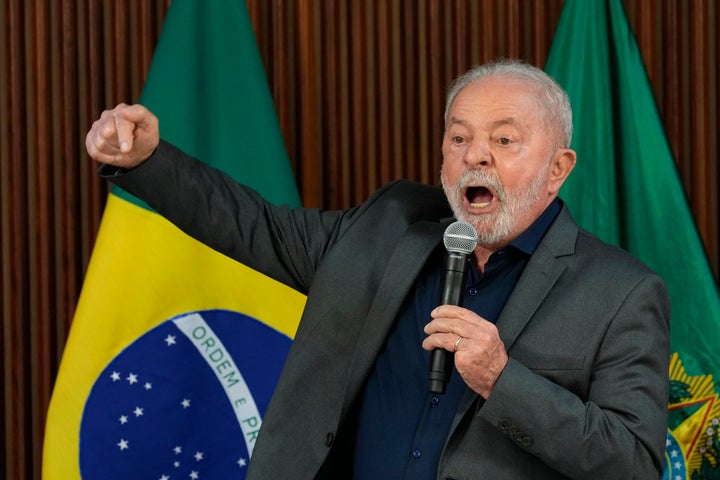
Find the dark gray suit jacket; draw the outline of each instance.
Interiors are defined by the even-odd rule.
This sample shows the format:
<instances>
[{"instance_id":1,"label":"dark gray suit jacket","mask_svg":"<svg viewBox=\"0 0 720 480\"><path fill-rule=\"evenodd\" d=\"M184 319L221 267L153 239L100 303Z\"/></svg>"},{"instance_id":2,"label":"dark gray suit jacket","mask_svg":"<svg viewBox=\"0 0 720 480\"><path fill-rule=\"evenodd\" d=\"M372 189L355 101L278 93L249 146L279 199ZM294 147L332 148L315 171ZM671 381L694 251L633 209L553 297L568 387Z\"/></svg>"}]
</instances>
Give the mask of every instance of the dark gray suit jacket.
<instances>
[{"instance_id":1,"label":"dark gray suit jacket","mask_svg":"<svg viewBox=\"0 0 720 480\"><path fill-rule=\"evenodd\" d=\"M358 394L408 292L426 260L439 245L445 228L452 220L443 192L437 188L401 181L383 187L361 206L343 212L274 207L247 189L162 141L152 158L131 172L107 176L200 241L308 295L306 307L286 364L269 407L252 456L248 479L351 478L353 428ZM579 229L564 208L534 253L497 322L510 360L487 402L469 391L460 405L438 467L438 479L660 479L666 429L669 302L664 284L654 273L626 253Z\"/></svg>"}]
</instances>

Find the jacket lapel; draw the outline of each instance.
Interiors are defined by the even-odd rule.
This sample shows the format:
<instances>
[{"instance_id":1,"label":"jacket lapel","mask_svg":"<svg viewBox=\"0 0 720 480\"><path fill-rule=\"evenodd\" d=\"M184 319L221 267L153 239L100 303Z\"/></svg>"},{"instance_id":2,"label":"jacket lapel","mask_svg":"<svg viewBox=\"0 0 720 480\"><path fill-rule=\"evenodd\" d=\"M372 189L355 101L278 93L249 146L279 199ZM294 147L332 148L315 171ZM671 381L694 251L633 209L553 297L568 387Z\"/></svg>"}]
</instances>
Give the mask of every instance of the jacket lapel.
<instances>
[{"instance_id":1,"label":"jacket lapel","mask_svg":"<svg viewBox=\"0 0 720 480\"><path fill-rule=\"evenodd\" d=\"M497 325L506 350L510 351L513 344L517 338L554 285L567 266L558 258L574 253L574 247L578 232L578 228L567 212L567 207L563 207L557 218L544 237L531 257L512 293L498 320Z\"/></svg>"},{"instance_id":2,"label":"jacket lapel","mask_svg":"<svg viewBox=\"0 0 720 480\"><path fill-rule=\"evenodd\" d=\"M396 246L390 259L370 309L354 352L345 391L345 402L344 409L348 408L379 352L391 328L406 297L425 263L432 252L441 242L443 233L450 221L436 222L423 221L411 225Z\"/></svg>"},{"instance_id":3,"label":"jacket lapel","mask_svg":"<svg viewBox=\"0 0 720 480\"><path fill-rule=\"evenodd\" d=\"M565 264L558 258L574 254L574 247L579 229L568 213L565 205L534 252L499 317L497 324L500 336L508 353L516 340L566 268ZM473 391L469 389L462 399L451 429L451 434L476 399L480 402L478 408L485 402Z\"/></svg>"}]
</instances>

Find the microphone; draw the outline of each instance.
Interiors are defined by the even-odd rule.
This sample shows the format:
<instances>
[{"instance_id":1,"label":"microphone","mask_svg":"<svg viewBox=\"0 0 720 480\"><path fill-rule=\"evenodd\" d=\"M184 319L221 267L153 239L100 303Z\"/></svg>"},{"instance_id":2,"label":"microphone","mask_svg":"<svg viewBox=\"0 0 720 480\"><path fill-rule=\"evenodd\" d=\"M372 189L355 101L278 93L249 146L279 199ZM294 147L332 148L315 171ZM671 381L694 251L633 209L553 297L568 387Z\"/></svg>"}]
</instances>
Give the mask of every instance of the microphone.
<instances>
[{"instance_id":1,"label":"microphone","mask_svg":"<svg viewBox=\"0 0 720 480\"><path fill-rule=\"evenodd\" d=\"M469 256L477 245L477 233L472 225L466 222L456 221L447 227L443 237L444 244L447 251L445 274L440 301L440 305L451 305L462 306L462 295L464 290ZM444 349L436 348L431 353L429 373L430 387L431 392L444 394L452 372L454 354Z\"/></svg>"}]
</instances>

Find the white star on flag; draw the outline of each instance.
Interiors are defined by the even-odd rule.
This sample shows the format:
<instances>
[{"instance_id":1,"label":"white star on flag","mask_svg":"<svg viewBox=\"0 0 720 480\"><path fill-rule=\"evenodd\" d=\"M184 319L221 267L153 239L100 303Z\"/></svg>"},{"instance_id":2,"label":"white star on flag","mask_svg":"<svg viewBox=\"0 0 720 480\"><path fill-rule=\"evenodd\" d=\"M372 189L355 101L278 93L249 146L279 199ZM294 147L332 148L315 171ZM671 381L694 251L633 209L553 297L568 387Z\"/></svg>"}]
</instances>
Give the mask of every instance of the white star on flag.
<instances>
[{"instance_id":1,"label":"white star on flag","mask_svg":"<svg viewBox=\"0 0 720 480\"><path fill-rule=\"evenodd\" d=\"M166 342L167 346L175 345L176 343L176 337L173 335L168 335L165 339L164 341Z\"/></svg>"},{"instance_id":2,"label":"white star on flag","mask_svg":"<svg viewBox=\"0 0 720 480\"><path fill-rule=\"evenodd\" d=\"M119 443L117 445L119 446L120 450L124 450L129 448L129 442L126 440L125 439L121 439Z\"/></svg>"}]
</instances>

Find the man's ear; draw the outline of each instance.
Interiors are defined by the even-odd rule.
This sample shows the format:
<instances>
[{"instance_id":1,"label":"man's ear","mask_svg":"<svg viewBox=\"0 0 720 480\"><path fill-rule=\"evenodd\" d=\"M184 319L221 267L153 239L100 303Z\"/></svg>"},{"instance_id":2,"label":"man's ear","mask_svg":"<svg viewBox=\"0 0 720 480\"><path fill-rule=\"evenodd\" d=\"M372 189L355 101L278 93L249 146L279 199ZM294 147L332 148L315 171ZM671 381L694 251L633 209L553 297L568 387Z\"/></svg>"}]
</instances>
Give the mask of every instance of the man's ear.
<instances>
[{"instance_id":1,"label":"man's ear","mask_svg":"<svg viewBox=\"0 0 720 480\"><path fill-rule=\"evenodd\" d=\"M549 177L549 185L550 193L557 194L565 181L574 167L576 162L576 153L573 149L562 148L557 150L552 160L552 166Z\"/></svg>"}]
</instances>

